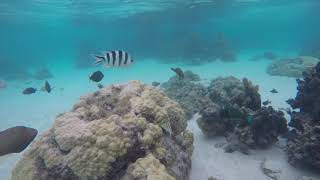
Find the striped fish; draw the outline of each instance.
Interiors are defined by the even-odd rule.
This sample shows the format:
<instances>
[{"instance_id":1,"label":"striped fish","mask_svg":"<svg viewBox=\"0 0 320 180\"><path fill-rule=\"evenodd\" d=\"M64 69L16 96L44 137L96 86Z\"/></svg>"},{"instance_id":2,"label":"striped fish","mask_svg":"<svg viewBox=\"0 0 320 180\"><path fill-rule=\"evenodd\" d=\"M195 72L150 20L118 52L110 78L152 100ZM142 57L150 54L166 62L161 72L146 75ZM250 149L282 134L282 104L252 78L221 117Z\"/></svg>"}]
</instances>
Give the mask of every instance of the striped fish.
<instances>
[{"instance_id":1,"label":"striped fish","mask_svg":"<svg viewBox=\"0 0 320 180\"><path fill-rule=\"evenodd\" d=\"M133 59L131 57L127 52L120 50L116 51L109 51L102 54L104 55L94 55L95 60L96 60L94 64L96 65L103 64L106 66L104 67L124 67L128 66L133 63Z\"/></svg>"}]
</instances>

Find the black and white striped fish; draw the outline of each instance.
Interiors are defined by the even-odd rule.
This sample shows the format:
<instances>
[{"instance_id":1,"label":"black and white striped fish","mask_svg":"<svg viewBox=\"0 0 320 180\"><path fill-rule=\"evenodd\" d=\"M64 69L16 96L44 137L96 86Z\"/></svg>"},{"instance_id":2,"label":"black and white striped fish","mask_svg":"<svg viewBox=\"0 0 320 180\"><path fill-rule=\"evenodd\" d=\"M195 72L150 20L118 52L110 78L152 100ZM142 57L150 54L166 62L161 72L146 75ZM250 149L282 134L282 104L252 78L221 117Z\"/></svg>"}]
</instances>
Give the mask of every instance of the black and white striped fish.
<instances>
[{"instance_id":1,"label":"black and white striped fish","mask_svg":"<svg viewBox=\"0 0 320 180\"><path fill-rule=\"evenodd\" d=\"M104 55L94 55L94 57L96 60L94 64L96 65L103 64L106 66L104 67L124 67L128 66L133 63L133 59L131 57L127 52L120 50L116 51L109 51L102 54Z\"/></svg>"}]
</instances>

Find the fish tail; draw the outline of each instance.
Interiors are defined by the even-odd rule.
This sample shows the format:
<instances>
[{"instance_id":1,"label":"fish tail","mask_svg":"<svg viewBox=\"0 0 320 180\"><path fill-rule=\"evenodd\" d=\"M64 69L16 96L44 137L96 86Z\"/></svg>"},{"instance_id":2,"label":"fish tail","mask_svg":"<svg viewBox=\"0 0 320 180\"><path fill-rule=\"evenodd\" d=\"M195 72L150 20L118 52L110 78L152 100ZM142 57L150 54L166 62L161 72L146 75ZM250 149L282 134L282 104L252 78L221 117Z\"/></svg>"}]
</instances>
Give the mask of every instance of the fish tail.
<instances>
[{"instance_id":1,"label":"fish tail","mask_svg":"<svg viewBox=\"0 0 320 180\"><path fill-rule=\"evenodd\" d=\"M94 65L98 65L105 61L105 57L96 55L93 55L95 59Z\"/></svg>"}]
</instances>

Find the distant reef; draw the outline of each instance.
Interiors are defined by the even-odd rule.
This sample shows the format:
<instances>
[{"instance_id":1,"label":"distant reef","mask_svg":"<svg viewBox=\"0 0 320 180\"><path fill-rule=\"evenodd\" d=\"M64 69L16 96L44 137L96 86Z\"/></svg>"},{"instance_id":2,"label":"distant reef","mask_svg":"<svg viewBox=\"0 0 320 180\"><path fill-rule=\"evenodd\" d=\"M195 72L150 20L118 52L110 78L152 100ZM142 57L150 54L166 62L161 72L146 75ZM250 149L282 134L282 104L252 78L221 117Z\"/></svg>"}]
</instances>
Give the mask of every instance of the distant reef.
<instances>
[{"instance_id":1,"label":"distant reef","mask_svg":"<svg viewBox=\"0 0 320 180\"><path fill-rule=\"evenodd\" d=\"M80 101L76 103L71 111L59 115L50 129L42 134L31 146L18 163L12 173L12 180L66 179L70 180L81 179L118 179L122 180L145 179L188 180L191 167L191 157L193 150L193 135L186 130L187 123L184 112L178 104L166 97L164 93L154 87L142 84L137 81L132 81L126 84L110 86L88 95L82 97Z\"/></svg>"},{"instance_id":2,"label":"distant reef","mask_svg":"<svg viewBox=\"0 0 320 180\"><path fill-rule=\"evenodd\" d=\"M302 73L311 69L320 61L319 59L311 56L302 56L295 58L281 59L277 61L273 61L272 64L269 65L267 69L267 73L273 76L284 76L298 78L302 77Z\"/></svg>"},{"instance_id":3,"label":"distant reef","mask_svg":"<svg viewBox=\"0 0 320 180\"><path fill-rule=\"evenodd\" d=\"M289 158L289 162L294 165L307 165L312 167L318 170L320 170L320 105L320 98L319 94L320 90L320 62L316 66L309 71L303 74L303 80L297 79L298 87L297 86L298 92L295 98L287 101L293 107L291 108L299 110L291 114L291 121L289 124L293 129L290 131L288 141L287 150Z\"/></svg>"}]
</instances>

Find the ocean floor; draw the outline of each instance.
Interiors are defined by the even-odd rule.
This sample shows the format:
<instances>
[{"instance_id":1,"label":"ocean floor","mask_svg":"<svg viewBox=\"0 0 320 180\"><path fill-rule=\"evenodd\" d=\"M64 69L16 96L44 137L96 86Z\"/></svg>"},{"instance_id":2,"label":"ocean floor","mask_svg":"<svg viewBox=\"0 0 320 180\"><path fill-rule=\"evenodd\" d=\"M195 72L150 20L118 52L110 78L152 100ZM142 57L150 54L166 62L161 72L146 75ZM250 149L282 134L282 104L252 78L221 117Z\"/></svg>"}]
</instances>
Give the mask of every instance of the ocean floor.
<instances>
[{"instance_id":1,"label":"ocean floor","mask_svg":"<svg viewBox=\"0 0 320 180\"><path fill-rule=\"evenodd\" d=\"M0 90L0 115L1 119L0 130L3 130L12 126L21 125L33 127L38 129L40 133L49 128L58 114L70 110L73 104L78 100L81 95L97 90L96 84L89 82L88 78L89 74L98 69L103 71L105 77L101 83L106 86L112 84L126 83L129 80L140 80L145 83L151 84L153 81L164 82L175 74L169 69L172 67L179 67L185 70L190 70L198 74L204 79L203 83L208 83L210 79L220 76L227 76L232 75L239 78L246 77L260 86L260 92L263 101L268 99L272 101L271 105L276 108L284 108L288 107L285 101L289 98L294 97L296 93L296 82L294 78L269 76L266 72L266 68L270 61L248 61L256 53L242 53L237 62L229 63L215 62L198 66L191 66L175 64L162 64L154 60L145 60L136 62L132 67L120 69L104 69L104 67L84 69L74 69L71 65L59 64L50 64L48 65L55 77L48 81L54 86L53 92L49 94L42 92L27 96L21 94L22 90L27 87L32 86L37 87L39 90L44 82L40 81L24 82L9 82L7 89ZM271 179L264 175L260 169L260 163L265 157L268 160L277 162L281 167L282 172L280 178L282 180L293 180L301 176L309 176L310 172L293 168L287 163L285 153L277 145L267 150L256 150L250 155L243 155L237 152L231 154L224 153L223 149L215 147L215 144L225 141L223 138L211 139L206 139L201 132L196 123L195 118L189 122L188 128L194 133L195 141L195 149L192 161L192 165L191 180L205 180L210 176L216 177L220 180L258 180ZM21 154L16 154L0 158L0 180L9 180L11 171ZM273 94L269 92L272 88L276 88L279 92L278 94Z\"/></svg>"}]
</instances>

